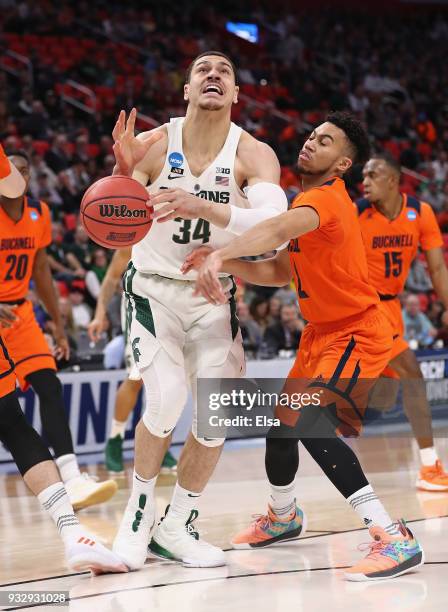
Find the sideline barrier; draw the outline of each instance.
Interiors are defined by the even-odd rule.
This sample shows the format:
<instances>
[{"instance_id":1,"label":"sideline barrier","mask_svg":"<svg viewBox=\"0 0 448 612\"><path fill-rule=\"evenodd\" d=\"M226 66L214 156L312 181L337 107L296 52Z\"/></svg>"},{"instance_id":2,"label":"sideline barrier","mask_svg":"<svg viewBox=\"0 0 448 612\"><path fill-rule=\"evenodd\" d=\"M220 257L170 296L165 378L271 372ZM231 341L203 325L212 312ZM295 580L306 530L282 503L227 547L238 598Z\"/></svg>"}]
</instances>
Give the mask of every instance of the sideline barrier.
<instances>
[{"instance_id":1,"label":"sideline barrier","mask_svg":"<svg viewBox=\"0 0 448 612\"><path fill-rule=\"evenodd\" d=\"M95 371L60 373L60 378L63 385L65 403L73 438L76 454L103 452L113 414L116 389L126 376L125 370L103 370ZM434 418L446 418L448 414L448 350L423 350L415 352L427 383L427 390ZM293 359L278 359L266 361L248 361L246 378L281 378L286 376L293 363ZM37 398L31 389L25 393L19 392L19 399L27 418L40 433L41 429ZM143 406L143 397L140 393L136 408L129 419L123 449L128 450L133 448L134 430L140 418ZM191 425L191 397L173 434L173 443L179 443L185 440ZM392 410L381 414L376 423L380 425L393 425L407 421L402 411L400 397ZM12 463L10 455L4 448L0 446L0 463Z\"/></svg>"}]
</instances>

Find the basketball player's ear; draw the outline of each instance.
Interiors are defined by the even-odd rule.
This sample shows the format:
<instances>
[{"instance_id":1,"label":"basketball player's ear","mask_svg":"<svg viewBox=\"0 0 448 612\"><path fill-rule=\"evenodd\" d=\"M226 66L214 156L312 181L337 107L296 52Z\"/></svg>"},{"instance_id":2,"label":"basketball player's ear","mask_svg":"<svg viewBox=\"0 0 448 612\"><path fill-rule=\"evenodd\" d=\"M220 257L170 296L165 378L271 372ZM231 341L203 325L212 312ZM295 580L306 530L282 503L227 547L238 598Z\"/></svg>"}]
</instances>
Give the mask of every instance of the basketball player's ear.
<instances>
[{"instance_id":1,"label":"basketball player's ear","mask_svg":"<svg viewBox=\"0 0 448 612\"><path fill-rule=\"evenodd\" d=\"M187 84L184 84L184 100L187 101L189 100L189 90L190 86L189 83L185 83Z\"/></svg>"},{"instance_id":2,"label":"basketball player's ear","mask_svg":"<svg viewBox=\"0 0 448 612\"><path fill-rule=\"evenodd\" d=\"M234 90L233 103L235 104L239 103L238 102L239 86L235 86Z\"/></svg>"},{"instance_id":3,"label":"basketball player's ear","mask_svg":"<svg viewBox=\"0 0 448 612\"><path fill-rule=\"evenodd\" d=\"M352 165L353 164L352 160L349 157L345 156L340 159L337 168L341 173L342 174L346 173Z\"/></svg>"}]
</instances>

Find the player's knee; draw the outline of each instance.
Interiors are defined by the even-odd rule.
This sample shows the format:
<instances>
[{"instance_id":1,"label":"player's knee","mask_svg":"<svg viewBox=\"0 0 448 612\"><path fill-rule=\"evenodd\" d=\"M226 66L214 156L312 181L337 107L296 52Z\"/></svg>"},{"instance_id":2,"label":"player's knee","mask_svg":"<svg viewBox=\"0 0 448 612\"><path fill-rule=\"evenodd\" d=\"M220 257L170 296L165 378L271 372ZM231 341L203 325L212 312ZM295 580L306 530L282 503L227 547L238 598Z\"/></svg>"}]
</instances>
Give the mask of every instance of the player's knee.
<instances>
[{"instance_id":1,"label":"player's knee","mask_svg":"<svg viewBox=\"0 0 448 612\"><path fill-rule=\"evenodd\" d=\"M20 421L24 418L15 392L12 392L0 398L0 435L7 434L10 430L15 428Z\"/></svg>"},{"instance_id":2,"label":"player's knee","mask_svg":"<svg viewBox=\"0 0 448 612\"><path fill-rule=\"evenodd\" d=\"M173 384L171 387L146 390L146 408L143 417L143 422L150 433L158 437L166 437L171 434L178 421L186 403L188 393L186 388L182 385L175 387Z\"/></svg>"},{"instance_id":3,"label":"player's knee","mask_svg":"<svg viewBox=\"0 0 448 612\"><path fill-rule=\"evenodd\" d=\"M214 448L222 446L225 442L225 438L211 438L204 436L199 436L197 432L193 426L192 430L192 434L198 443L206 447L210 448Z\"/></svg>"},{"instance_id":4,"label":"player's knee","mask_svg":"<svg viewBox=\"0 0 448 612\"><path fill-rule=\"evenodd\" d=\"M414 353L410 349L401 354L393 363L393 367L397 372L401 378L409 378L414 379L423 377L417 360Z\"/></svg>"},{"instance_id":5,"label":"player's knee","mask_svg":"<svg viewBox=\"0 0 448 612\"><path fill-rule=\"evenodd\" d=\"M32 373L27 376L27 381L30 384L41 401L54 401L58 398L62 397L62 385L54 370L50 369L44 369Z\"/></svg>"}]
</instances>

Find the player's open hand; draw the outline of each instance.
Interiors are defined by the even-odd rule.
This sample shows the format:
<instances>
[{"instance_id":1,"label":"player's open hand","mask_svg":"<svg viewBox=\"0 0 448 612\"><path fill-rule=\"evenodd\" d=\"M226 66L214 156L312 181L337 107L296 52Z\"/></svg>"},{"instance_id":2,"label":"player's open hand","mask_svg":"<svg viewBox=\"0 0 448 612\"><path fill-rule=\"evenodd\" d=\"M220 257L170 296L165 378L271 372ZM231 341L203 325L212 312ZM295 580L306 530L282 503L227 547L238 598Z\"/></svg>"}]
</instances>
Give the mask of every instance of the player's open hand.
<instances>
[{"instance_id":1,"label":"player's open hand","mask_svg":"<svg viewBox=\"0 0 448 612\"><path fill-rule=\"evenodd\" d=\"M152 145L163 137L162 132L157 130L142 134L139 139L135 135L135 123L137 115L137 111L133 107L127 120L125 111L121 110L117 121L112 132L112 136L114 141L113 150L116 161L116 166L114 170L114 174L120 174L128 176L132 176L135 167L145 156Z\"/></svg>"},{"instance_id":2,"label":"player's open hand","mask_svg":"<svg viewBox=\"0 0 448 612\"><path fill-rule=\"evenodd\" d=\"M161 223L174 219L178 217L189 220L194 219L201 218L207 205L206 200L193 195L180 188L160 190L157 194L150 194L149 204L154 207L154 212L151 217Z\"/></svg>"},{"instance_id":3,"label":"player's open hand","mask_svg":"<svg viewBox=\"0 0 448 612\"><path fill-rule=\"evenodd\" d=\"M57 326L54 331L53 335L55 343L54 354L55 359L59 360L63 359L68 361L70 357L70 349L67 337L64 330L62 326Z\"/></svg>"},{"instance_id":4,"label":"player's open hand","mask_svg":"<svg viewBox=\"0 0 448 612\"><path fill-rule=\"evenodd\" d=\"M87 329L90 340L96 343L100 340L103 333L107 328L107 321L105 317L96 316L89 324Z\"/></svg>"},{"instance_id":5,"label":"player's open hand","mask_svg":"<svg viewBox=\"0 0 448 612\"><path fill-rule=\"evenodd\" d=\"M212 248L208 246L202 246L195 249L185 258L184 262L181 267L182 274L187 274L190 270L194 270L198 271L202 265L209 254L213 252Z\"/></svg>"},{"instance_id":6,"label":"player's open hand","mask_svg":"<svg viewBox=\"0 0 448 612\"><path fill-rule=\"evenodd\" d=\"M6 304L0 304L0 327L6 328L10 328L14 326L15 322L17 321L17 317L14 311L14 307Z\"/></svg>"},{"instance_id":7,"label":"player's open hand","mask_svg":"<svg viewBox=\"0 0 448 612\"><path fill-rule=\"evenodd\" d=\"M224 304L228 301L228 297L224 293L222 286L219 280L218 274L222 267L223 263L218 251L215 251L206 257L199 270L195 288L194 295L201 295L209 302L216 305L220 304Z\"/></svg>"}]
</instances>

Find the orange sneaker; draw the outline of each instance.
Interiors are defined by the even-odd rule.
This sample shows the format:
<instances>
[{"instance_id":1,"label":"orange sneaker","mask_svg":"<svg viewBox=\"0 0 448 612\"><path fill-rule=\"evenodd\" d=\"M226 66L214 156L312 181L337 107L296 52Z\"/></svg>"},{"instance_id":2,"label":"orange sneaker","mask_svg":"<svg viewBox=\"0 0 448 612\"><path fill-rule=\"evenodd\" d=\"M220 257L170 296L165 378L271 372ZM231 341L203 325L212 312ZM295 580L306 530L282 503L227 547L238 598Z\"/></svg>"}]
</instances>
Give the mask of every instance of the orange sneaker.
<instances>
[{"instance_id":1,"label":"orange sneaker","mask_svg":"<svg viewBox=\"0 0 448 612\"><path fill-rule=\"evenodd\" d=\"M278 542L288 541L297 539L306 532L306 518L304 512L297 506L288 519L282 520L274 514L270 506L268 506L268 514L257 516L255 521L244 530L239 533L231 540L231 544L234 549L244 549L265 547Z\"/></svg>"},{"instance_id":2,"label":"orange sneaker","mask_svg":"<svg viewBox=\"0 0 448 612\"><path fill-rule=\"evenodd\" d=\"M424 563L424 554L418 542L402 520L397 523L401 536L391 536L380 527L374 526L368 530L374 541L367 544L371 551L365 558L345 572L345 578L350 581L359 581L382 580L396 577L414 569Z\"/></svg>"},{"instance_id":3,"label":"orange sneaker","mask_svg":"<svg viewBox=\"0 0 448 612\"><path fill-rule=\"evenodd\" d=\"M437 460L435 464L430 466L422 466L420 470L416 485L418 489L429 491L448 491L448 473L444 472L443 466L440 460Z\"/></svg>"}]
</instances>

